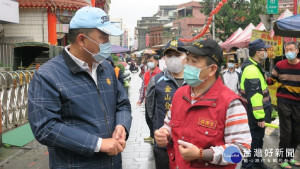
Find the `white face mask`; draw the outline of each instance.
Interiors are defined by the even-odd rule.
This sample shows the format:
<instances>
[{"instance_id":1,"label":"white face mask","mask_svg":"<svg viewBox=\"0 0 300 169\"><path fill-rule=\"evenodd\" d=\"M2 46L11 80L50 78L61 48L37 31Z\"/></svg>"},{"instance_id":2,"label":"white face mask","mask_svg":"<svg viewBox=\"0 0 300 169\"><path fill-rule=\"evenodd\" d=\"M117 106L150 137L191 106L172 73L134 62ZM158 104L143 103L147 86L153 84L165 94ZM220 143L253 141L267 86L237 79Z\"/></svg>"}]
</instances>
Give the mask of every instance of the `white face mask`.
<instances>
[{"instance_id":1,"label":"white face mask","mask_svg":"<svg viewBox=\"0 0 300 169\"><path fill-rule=\"evenodd\" d=\"M263 54L260 54L260 58L263 60L267 59L268 55L267 52L263 52Z\"/></svg>"},{"instance_id":2,"label":"white face mask","mask_svg":"<svg viewBox=\"0 0 300 169\"><path fill-rule=\"evenodd\" d=\"M186 57L184 54L183 56L177 57L178 56L165 57L167 68L171 73L178 73L182 71L184 67L183 63L182 65L182 60Z\"/></svg>"},{"instance_id":3,"label":"white face mask","mask_svg":"<svg viewBox=\"0 0 300 169\"><path fill-rule=\"evenodd\" d=\"M228 63L228 68L234 68L235 67L234 63Z\"/></svg>"}]
</instances>

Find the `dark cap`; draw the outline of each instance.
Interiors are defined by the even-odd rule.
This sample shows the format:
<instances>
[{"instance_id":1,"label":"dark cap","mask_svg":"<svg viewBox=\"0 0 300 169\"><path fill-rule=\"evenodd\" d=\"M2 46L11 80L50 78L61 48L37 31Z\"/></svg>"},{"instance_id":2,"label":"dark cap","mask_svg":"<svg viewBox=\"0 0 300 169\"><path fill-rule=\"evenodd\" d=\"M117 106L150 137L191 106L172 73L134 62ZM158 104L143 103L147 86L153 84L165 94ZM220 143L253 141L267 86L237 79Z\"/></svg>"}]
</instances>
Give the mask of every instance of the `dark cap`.
<instances>
[{"instance_id":1,"label":"dark cap","mask_svg":"<svg viewBox=\"0 0 300 169\"><path fill-rule=\"evenodd\" d=\"M270 45L266 45L264 41L261 39L257 39L249 43L249 45L248 49L252 51L256 51L263 48L268 48L272 47Z\"/></svg>"},{"instance_id":2,"label":"dark cap","mask_svg":"<svg viewBox=\"0 0 300 169\"><path fill-rule=\"evenodd\" d=\"M176 48L180 51L190 52L191 53L202 56L207 56L209 57L217 63L220 67L223 62L223 53L222 49L218 43L214 40L210 39L205 39L193 43L191 46L180 47Z\"/></svg>"},{"instance_id":3,"label":"dark cap","mask_svg":"<svg viewBox=\"0 0 300 169\"><path fill-rule=\"evenodd\" d=\"M170 50L173 50L179 52L177 49L179 47L185 46L184 45L184 43L178 40L174 40L170 41L166 44L165 49L163 53L165 55L166 52Z\"/></svg>"}]
</instances>

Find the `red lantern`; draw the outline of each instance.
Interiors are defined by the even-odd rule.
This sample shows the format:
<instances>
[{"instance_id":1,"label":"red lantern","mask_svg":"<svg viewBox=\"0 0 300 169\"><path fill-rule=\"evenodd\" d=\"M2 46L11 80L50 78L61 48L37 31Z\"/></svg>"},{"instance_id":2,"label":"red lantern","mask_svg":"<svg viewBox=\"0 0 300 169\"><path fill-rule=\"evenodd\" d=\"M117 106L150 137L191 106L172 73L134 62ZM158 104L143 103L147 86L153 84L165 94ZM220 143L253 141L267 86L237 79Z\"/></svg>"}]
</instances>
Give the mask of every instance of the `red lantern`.
<instances>
[{"instance_id":1,"label":"red lantern","mask_svg":"<svg viewBox=\"0 0 300 169\"><path fill-rule=\"evenodd\" d=\"M219 6L223 6L223 2L221 2L220 1Z\"/></svg>"},{"instance_id":2,"label":"red lantern","mask_svg":"<svg viewBox=\"0 0 300 169\"><path fill-rule=\"evenodd\" d=\"M229 0L222 0L223 3L225 3Z\"/></svg>"},{"instance_id":3,"label":"red lantern","mask_svg":"<svg viewBox=\"0 0 300 169\"><path fill-rule=\"evenodd\" d=\"M218 6L217 5L216 10L220 10L221 8L222 7Z\"/></svg>"}]
</instances>

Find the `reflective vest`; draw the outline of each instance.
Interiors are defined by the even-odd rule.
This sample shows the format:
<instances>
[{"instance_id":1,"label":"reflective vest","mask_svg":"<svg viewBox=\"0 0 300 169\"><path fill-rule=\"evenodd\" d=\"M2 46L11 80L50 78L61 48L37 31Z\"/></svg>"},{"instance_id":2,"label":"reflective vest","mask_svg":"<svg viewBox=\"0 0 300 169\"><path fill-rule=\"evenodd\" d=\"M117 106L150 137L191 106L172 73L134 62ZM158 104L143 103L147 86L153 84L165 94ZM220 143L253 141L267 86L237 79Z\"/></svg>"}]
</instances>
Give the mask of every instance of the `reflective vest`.
<instances>
[{"instance_id":1,"label":"reflective vest","mask_svg":"<svg viewBox=\"0 0 300 169\"><path fill-rule=\"evenodd\" d=\"M247 64L243 69L241 80L241 94L243 102L247 105L246 107L249 120L249 125L251 129L258 127L256 122L261 121L270 122L271 118L271 103L269 95L269 92L267 88L267 84L265 78L264 71L260 65L251 58L249 58L245 63Z\"/></svg>"},{"instance_id":2,"label":"reflective vest","mask_svg":"<svg viewBox=\"0 0 300 169\"><path fill-rule=\"evenodd\" d=\"M119 67L115 67L114 69L117 79L119 78L120 67L119 69Z\"/></svg>"},{"instance_id":3,"label":"reflective vest","mask_svg":"<svg viewBox=\"0 0 300 169\"><path fill-rule=\"evenodd\" d=\"M182 87L177 90L173 97L171 112L171 119L169 123L171 129L172 141L167 148L169 157L170 169L189 169L200 168L213 169L217 168L228 169L235 169L236 164L230 164L226 166L222 165L214 165L207 161L202 161L196 160L189 162L184 160L181 155L178 148L178 140L184 140L204 149L208 149L212 146L216 146L225 145L224 136L226 114L228 107L232 101L241 98L223 84L221 78L218 79L205 95L199 97L197 102L191 105L191 87L187 85ZM205 123L202 123L204 119Z\"/></svg>"}]
</instances>

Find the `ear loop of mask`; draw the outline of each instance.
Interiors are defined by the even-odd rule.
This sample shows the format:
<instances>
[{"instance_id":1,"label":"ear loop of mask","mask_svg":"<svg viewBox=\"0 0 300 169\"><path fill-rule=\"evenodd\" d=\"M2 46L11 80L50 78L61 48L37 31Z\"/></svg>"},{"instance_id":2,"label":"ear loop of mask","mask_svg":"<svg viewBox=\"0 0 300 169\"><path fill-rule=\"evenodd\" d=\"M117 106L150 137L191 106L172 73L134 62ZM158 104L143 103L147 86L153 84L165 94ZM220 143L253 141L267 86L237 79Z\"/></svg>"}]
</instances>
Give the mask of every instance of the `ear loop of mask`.
<instances>
[{"instance_id":1,"label":"ear loop of mask","mask_svg":"<svg viewBox=\"0 0 300 169\"><path fill-rule=\"evenodd\" d=\"M201 69L200 76L201 74L201 72L205 69L212 66L213 65L208 65L210 66L207 66ZM203 82L209 78L209 76L205 77L207 78L201 79L199 77L199 80L203 81Z\"/></svg>"},{"instance_id":2,"label":"ear loop of mask","mask_svg":"<svg viewBox=\"0 0 300 169\"><path fill-rule=\"evenodd\" d=\"M84 34L83 33L84 37L85 37L91 41L95 43L99 46L99 42L98 44L97 42L93 40L89 37ZM86 49L84 46L82 46L84 50L93 56L97 54L94 54Z\"/></svg>"}]
</instances>

